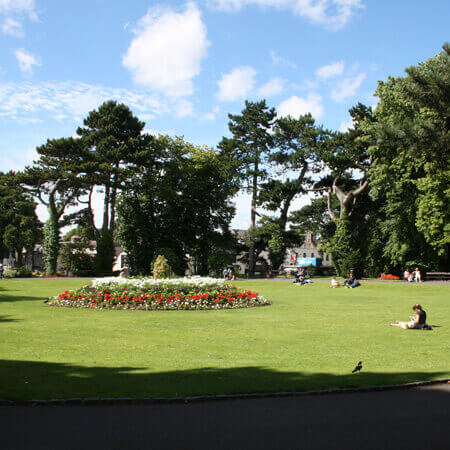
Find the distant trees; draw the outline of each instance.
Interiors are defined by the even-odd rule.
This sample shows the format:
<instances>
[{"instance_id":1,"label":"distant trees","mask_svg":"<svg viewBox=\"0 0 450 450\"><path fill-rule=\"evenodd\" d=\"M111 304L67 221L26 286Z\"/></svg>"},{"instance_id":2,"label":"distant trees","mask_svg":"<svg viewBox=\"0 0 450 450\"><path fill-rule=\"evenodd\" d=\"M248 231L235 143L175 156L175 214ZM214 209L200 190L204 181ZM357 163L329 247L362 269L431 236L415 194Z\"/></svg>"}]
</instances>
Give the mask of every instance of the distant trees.
<instances>
[{"instance_id":1,"label":"distant trees","mask_svg":"<svg viewBox=\"0 0 450 450\"><path fill-rule=\"evenodd\" d=\"M36 200L47 206L49 217L44 227L44 257L47 274L56 273L60 252L60 232L65 225L78 225L83 229L85 242L96 240L95 272L105 274L111 272L114 258L114 241L118 240L126 250L132 273L149 273L157 255L165 256L175 274L183 274L188 254L198 273L205 274L231 261L231 255L238 247L229 229L234 213L233 196L241 189L251 194L250 225L246 241L250 274L254 273L261 251L267 249L272 267L277 268L283 262L288 246L300 243L307 231L320 237L322 249L331 252L339 274L355 267L361 275L375 275L382 271L397 271L404 265L449 269L450 233L450 168L450 47L447 43L440 54L406 70L406 75L380 82L375 94L380 100L374 111L360 103L349 110L354 126L344 133L326 130L308 114L295 117L281 117L264 101L246 102L241 114L229 114L230 137L224 137L215 149L192 145L181 138L145 134L144 125L126 105L110 100L89 113L77 131L78 138L51 139L37 148L39 159L21 173L0 174L0 243L3 253L15 254L20 266L24 248L30 248L39 239L41 227L35 213ZM94 197L99 189L103 194L102 222L99 227L94 220ZM297 198L308 193L314 194L311 204L292 210ZM66 250L66 262L71 267L80 254L76 248Z\"/></svg>"},{"instance_id":2,"label":"distant trees","mask_svg":"<svg viewBox=\"0 0 450 450\"><path fill-rule=\"evenodd\" d=\"M0 173L0 250L0 256L4 255L5 250L9 257L15 259L18 267L20 267L24 264L23 257L23 250L26 249L27 253L31 253L35 244L40 240L42 233L41 225L35 212L36 204L30 196L21 187L17 181L17 175L13 172L7 173Z\"/></svg>"}]
</instances>

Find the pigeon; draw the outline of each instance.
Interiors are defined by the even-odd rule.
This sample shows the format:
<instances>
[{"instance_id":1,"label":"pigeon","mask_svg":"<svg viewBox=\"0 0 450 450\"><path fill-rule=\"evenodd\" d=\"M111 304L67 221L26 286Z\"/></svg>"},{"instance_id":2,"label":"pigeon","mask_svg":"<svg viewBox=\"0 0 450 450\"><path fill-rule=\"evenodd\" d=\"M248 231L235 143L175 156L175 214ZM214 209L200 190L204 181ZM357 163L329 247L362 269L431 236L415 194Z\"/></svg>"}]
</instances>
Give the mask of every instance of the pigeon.
<instances>
[{"instance_id":1,"label":"pigeon","mask_svg":"<svg viewBox=\"0 0 450 450\"><path fill-rule=\"evenodd\" d=\"M355 372L361 371L362 367L362 361L360 361L356 366L352 372L353 373L357 373Z\"/></svg>"}]
</instances>

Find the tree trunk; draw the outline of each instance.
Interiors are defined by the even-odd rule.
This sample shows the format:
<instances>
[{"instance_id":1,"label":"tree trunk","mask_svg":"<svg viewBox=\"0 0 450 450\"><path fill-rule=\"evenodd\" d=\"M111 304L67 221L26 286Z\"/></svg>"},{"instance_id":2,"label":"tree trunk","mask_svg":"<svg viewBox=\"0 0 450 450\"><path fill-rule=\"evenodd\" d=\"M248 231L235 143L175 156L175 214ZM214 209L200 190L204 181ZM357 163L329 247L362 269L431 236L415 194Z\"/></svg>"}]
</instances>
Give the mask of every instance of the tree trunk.
<instances>
[{"instance_id":1,"label":"tree trunk","mask_svg":"<svg viewBox=\"0 0 450 450\"><path fill-rule=\"evenodd\" d=\"M57 264L60 244L59 241L60 236L59 223L59 218L57 214L56 209L51 201L48 209L49 211L49 218L46 223L44 229L44 261L46 273L49 275L53 275L57 273Z\"/></svg>"},{"instance_id":2,"label":"tree trunk","mask_svg":"<svg viewBox=\"0 0 450 450\"><path fill-rule=\"evenodd\" d=\"M110 218L109 227L110 231L114 232L115 220L115 208L117 195L118 183L118 175L119 174L115 173L114 177L112 190L110 198Z\"/></svg>"},{"instance_id":3,"label":"tree trunk","mask_svg":"<svg viewBox=\"0 0 450 450\"><path fill-rule=\"evenodd\" d=\"M110 195L110 187L106 185L105 186L104 209L103 214L103 220L102 229L108 229L109 219L109 215Z\"/></svg>"},{"instance_id":4,"label":"tree trunk","mask_svg":"<svg viewBox=\"0 0 450 450\"><path fill-rule=\"evenodd\" d=\"M259 164L255 163L255 171L253 175L252 188L251 216L251 231L254 232L256 225L256 206L258 182L258 177L257 173L258 169L258 165ZM249 248L249 275L253 276L255 272L255 248L252 236L251 241Z\"/></svg>"}]
</instances>

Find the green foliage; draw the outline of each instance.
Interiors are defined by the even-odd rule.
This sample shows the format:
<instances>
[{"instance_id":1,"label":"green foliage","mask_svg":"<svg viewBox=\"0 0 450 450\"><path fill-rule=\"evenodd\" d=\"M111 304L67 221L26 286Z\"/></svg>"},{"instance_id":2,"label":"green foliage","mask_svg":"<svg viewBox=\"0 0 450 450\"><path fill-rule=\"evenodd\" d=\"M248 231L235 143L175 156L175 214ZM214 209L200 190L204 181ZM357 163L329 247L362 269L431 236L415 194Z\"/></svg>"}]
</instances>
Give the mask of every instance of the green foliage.
<instances>
[{"instance_id":1,"label":"green foliage","mask_svg":"<svg viewBox=\"0 0 450 450\"><path fill-rule=\"evenodd\" d=\"M41 237L41 224L38 219L35 211L36 207L36 203L32 200L31 196L25 192L18 183L18 178L16 174L12 172L6 174L0 173L0 258L7 253L16 254L18 267L23 265L22 254L23 249L30 250Z\"/></svg>"},{"instance_id":2,"label":"green foliage","mask_svg":"<svg viewBox=\"0 0 450 450\"><path fill-rule=\"evenodd\" d=\"M151 272L153 273L154 269L154 265L159 255L161 255L165 257L171 269L177 275L184 275L186 264L185 260L184 255L176 252L171 248L160 248L155 251L153 259L151 263Z\"/></svg>"},{"instance_id":3,"label":"green foliage","mask_svg":"<svg viewBox=\"0 0 450 450\"><path fill-rule=\"evenodd\" d=\"M209 149L192 145L179 138L174 139L161 135L154 143L154 147L148 150L149 155L146 165L136 169L119 201L118 208L117 235L129 257L130 269L133 274L146 273L151 269L149 263L156 254L159 249L170 249L175 257L165 254L176 274L183 275L186 267L185 254L189 254L195 261L200 274L208 273L208 259L214 248L221 246L228 232L228 227L234 214L234 208L230 201L236 190L236 184L230 173L231 167L228 159Z\"/></svg>"},{"instance_id":4,"label":"green foliage","mask_svg":"<svg viewBox=\"0 0 450 450\"><path fill-rule=\"evenodd\" d=\"M361 258L359 249L355 248L351 227L350 221L347 219L337 222L336 226L336 231L331 241L331 250L333 261L338 275L343 276L351 269L355 269L358 275L361 271L360 262Z\"/></svg>"},{"instance_id":5,"label":"green foliage","mask_svg":"<svg viewBox=\"0 0 450 450\"><path fill-rule=\"evenodd\" d=\"M153 277L159 279L165 278L169 278L172 272L172 270L166 258L162 255L158 255L155 261L152 266Z\"/></svg>"},{"instance_id":6,"label":"green foliage","mask_svg":"<svg viewBox=\"0 0 450 450\"><path fill-rule=\"evenodd\" d=\"M81 237L74 242L66 242L61 249L59 259L60 266L63 271L67 273L71 273L78 276L90 276L95 274L95 264L94 257L89 252L92 248L88 239ZM64 238L67 239L67 234Z\"/></svg>"},{"instance_id":7,"label":"green foliage","mask_svg":"<svg viewBox=\"0 0 450 450\"><path fill-rule=\"evenodd\" d=\"M52 275L57 273L57 264L60 246L60 228L58 222L52 216L46 223L44 227L44 241L43 258L45 269L47 275Z\"/></svg>"},{"instance_id":8,"label":"green foliage","mask_svg":"<svg viewBox=\"0 0 450 450\"><path fill-rule=\"evenodd\" d=\"M97 242L96 249L96 255L94 261L94 265L96 273L103 275L111 274L115 256L115 252L114 245L113 235L111 231L107 229L103 229Z\"/></svg>"},{"instance_id":9,"label":"green foliage","mask_svg":"<svg viewBox=\"0 0 450 450\"><path fill-rule=\"evenodd\" d=\"M372 142L371 151L375 158L375 164L370 172L372 196L384 200L382 212L387 219L381 229L385 241L384 254L391 260L403 265L412 260L418 261L425 265L444 269L448 268L448 259L450 243L450 206L449 173L450 123L448 119L450 115L450 48L445 44L443 53L407 70L407 77L390 78L385 82L380 82L376 94L380 99L375 115L377 122L365 126L368 139Z\"/></svg>"},{"instance_id":10,"label":"green foliage","mask_svg":"<svg viewBox=\"0 0 450 450\"><path fill-rule=\"evenodd\" d=\"M235 258L234 254L229 251L220 249L216 249L208 256L208 269L213 272L218 276L222 276L222 272L225 267L235 262Z\"/></svg>"},{"instance_id":11,"label":"green foliage","mask_svg":"<svg viewBox=\"0 0 450 450\"><path fill-rule=\"evenodd\" d=\"M32 272L29 268L25 266L20 266L16 271L16 277L20 277L25 278L32 277Z\"/></svg>"}]
</instances>

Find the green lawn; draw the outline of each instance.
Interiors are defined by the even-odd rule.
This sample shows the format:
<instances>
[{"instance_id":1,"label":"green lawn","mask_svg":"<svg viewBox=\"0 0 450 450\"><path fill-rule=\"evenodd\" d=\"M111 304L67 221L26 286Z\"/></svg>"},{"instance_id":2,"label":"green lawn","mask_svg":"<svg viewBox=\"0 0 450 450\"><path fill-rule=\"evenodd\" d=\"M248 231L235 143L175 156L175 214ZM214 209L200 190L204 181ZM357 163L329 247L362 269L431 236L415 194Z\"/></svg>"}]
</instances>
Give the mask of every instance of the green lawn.
<instances>
[{"instance_id":1,"label":"green lawn","mask_svg":"<svg viewBox=\"0 0 450 450\"><path fill-rule=\"evenodd\" d=\"M87 283L80 280L0 280L0 398L23 399L172 396L223 393L304 390L387 384L449 377L450 307L450 286L383 284L367 283L357 289L330 289L327 282L302 287L281 281L244 281L236 284L260 292L272 302L272 306L249 309L217 311L102 311L67 309L46 306L43 301L46 297ZM429 323L436 326L433 331L405 330L389 327L388 322L395 319L406 320L412 313L411 306L419 301L429 315ZM359 360L363 360L364 368L362 374L350 375L351 370Z\"/></svg>"}]
</instances>

